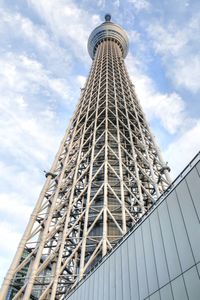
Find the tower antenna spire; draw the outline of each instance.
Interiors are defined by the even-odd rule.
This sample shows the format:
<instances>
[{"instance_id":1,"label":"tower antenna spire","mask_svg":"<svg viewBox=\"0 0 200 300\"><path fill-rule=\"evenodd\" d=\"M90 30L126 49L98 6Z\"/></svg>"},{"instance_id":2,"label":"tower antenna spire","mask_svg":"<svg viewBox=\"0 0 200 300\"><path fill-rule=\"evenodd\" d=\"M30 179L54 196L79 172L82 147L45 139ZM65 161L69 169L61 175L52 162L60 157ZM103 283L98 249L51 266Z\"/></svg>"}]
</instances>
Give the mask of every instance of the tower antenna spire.
<instances>
[{"instance_id":1,"label":"tower antenna spire","mask_svg":"<svg viewBox=\"0 0 200 300\"><path fill-rule=\"evenodd\" d=\"M111 14L107 13L105 16L105 20L106 22L110 22L111 18Z\"/></svg>"}]
</instances>

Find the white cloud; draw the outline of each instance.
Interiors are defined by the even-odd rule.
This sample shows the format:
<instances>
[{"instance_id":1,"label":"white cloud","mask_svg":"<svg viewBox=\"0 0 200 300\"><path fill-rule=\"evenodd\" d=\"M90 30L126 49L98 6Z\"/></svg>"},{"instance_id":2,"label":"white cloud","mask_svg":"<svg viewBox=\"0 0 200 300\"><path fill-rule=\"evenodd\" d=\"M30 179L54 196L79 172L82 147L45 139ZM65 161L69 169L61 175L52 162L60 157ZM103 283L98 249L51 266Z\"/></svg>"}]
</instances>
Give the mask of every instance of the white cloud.
<instances>
[{"instance_id":1,"label":"white cloud","mask_svg":"<svg viewBox=\"0 0 200 300\"><path fill-rule=\"evenodd\" d=\"M105 7L105 0L98 0L97 2L97 6L104 9Z\"/></svg>"},{"instance_id":2,"label":"white cloud","mask_svg":"<svg viewBox=\"0 0 200 300\"><path fill-rule=\"evenodd\" d=\"M146 10L148 10L150 7L150 3L146 0L129 0L128 2L132 4L137 11Z\"/></svg>"},{"instance_id":3,"label":"white cloud","mask_svg":"<svg viewBox=\"0 0 200 300\"><path fill-rule=\"evenodd\" d=\"M42 118L43 118L47 119L45 120L49 122L54 122L54 121L56 118L56 114L54 110L50 107L46 107L41 113Z\"/></svg>"},{"instance_id":4,"label":"white cloud","mask_svg":"<svg viewBox=\"0 0 200 300\"><path fill-rule=\"evenodd\" d=\"M131 42L136 43L141 42L140 39L140 33L137 31L133 30L129 30L128 32L129 42Z\"/></svg>"},{"instance_id":5,"label":"white cloud","mask_svg":"<svg viewBox=\"0 0 200 300\"><path fill-rule=\"evenodd\" d=\"M62 79L58 78L54 78L48 71L44 69L43 65L36 60L30 58L25 55L17 55L13 53L8 53L0 58L0 76L1 80L0 85L1 91L3 94L8 94L9 90L17 94L21 93L36 94L41 89L49 89L54 92L60 97L67 100L69 98L68 87L67 82ZM25 99L22 100L25 101Z\"/></svg>"},{"instance_id":6,"label":"white cloud","mask_svg":"<svg viewBox=\"0 0 200 300\"><path fill-rule=\"evenodd\" d=\"M101 22L99 16L95 14L92 15L87 11L78 7L73 1L56 0L48 1L44 0L38 1L29 0L29 5L35 10L51 32L66 45L68 45L75 55L80 59L80 58L85 62L89 63L89 57L86 50L87 46L87 41L90 33L93 28Z\"/></svg>"},{"instance_id":7,"label":"white cloud","mask_svg":"<svg viewBox=\"0 0 200 300\"><path fill-rule=\"evenodd\" d=\"M10 265L12 260L15 253L14 252L9 255L7 252L6 256L3 252L0 255L0 280L4 278L5 277L5 273L8 269ZM5 232L6 235L10 233L9 232ZM12 245L10 249L13 249L13 245Z\"/></svg>"},{"instance_id":8,"label":"white cloud","mask_svg":"<svg viewBox=\"0 0 200 300\"><path fill-rule=\"evenodd\" d=\"M9 190L9 197L14 198L14 194L19 200L20 198L19 205L20 205L26 202L27 205L31 205L33 200L35 201L41 188L41 179L45 179L42 169L41 171L36 165L37 162L32 158L30 153L29 164L25 166L21 164L21 158L18 154L18 159L17 163L13 160L11 164L4 162L0 162L0 170L3 175L0 183L1 191L4 199L5 197L5 192ZM2 198L0 198L0 202L3 202ZM9 205L9 201L7 204Z\"/></svg>"},{"instance_id":9,"label":"white cloud","mask_svg":"<svg viewBox=\"0 0 200 300\"><path fill-rule=\"evenodd\" d=\"M9 220L9 221L0 222L1 243L0 263L0 277L2 280L8 268L11 263L12 260L19 242L21 237L21 232L17 231L16 230L16 225Z\"/></svg>"},{"instance_id":10,"label":"white cloud","mask_svg":"<svg viewBox=\"0 0 200 300\"><path fill-rule=\"evenodd\" d=\"M113 6L118 9L120 6L120 0L114 0L113 2Z\"/></svg>"},{"instance_id":11,"label":"white cloud","mask_svg":"<svg viewBox=\"0 0 200 300\"><path fill-rule=\"evenodd\" d=\"M18 225L22 223L24 225L25 221L26 223L32 211L31 200L32 196L30 196L32 192L29 195L30 199L24 199L24 190L21 189L23 195L19 196L19 194L17 193L9 193L9 195L6 193L0 193L0 212L3 217L4 221L6 219L12 219L13 222L15 220L18 224ZM28 184L28 180L26 178L26 184ZM27 190L27 187L24 188ZM20 181L19 179L18 177L18 181ZM1 224L2 220L0 223Z\"/></svg>"},{"instance_id":12,"label":"white cloud","mask_svg":"<svg viewBox=\"0 0 200 300\"><path fill-rule=\"evenodd\" d=\"M58 115L62 113L60 106L71 109L73 94L73 81L76 76L69 79L69 59L71 55L67 49L63 50L58 44L56 40L49 35L44 27L35 24L29 19L19 13L15 13L5 10L0 12L0 31L2 38L2 43L0 62L0 138L1 150L0 173L3 174L0 184L0 224L1 240L6 240L5 247L1 246L0 265L0 277L4 275L13 256L22 233L41 189L41 186L45 179L43 169L48 170L61 138L61 124Z\"/></svg>"},{"instance_id":13,"label":"white cloud","mask_svg":"<svg viewBox=\"0 0 200 300\"><path fill-rule=\"evenodd\" d=\"M200 149L200 141L199 137L200 129L200 120L192 119L187 112L184 100L176 93L162 93L158 91L153 81L146 75L140 71L140 62L134 59L130 54L127 59L128 68L131 75L131 79L135 84L136 92L144 110L146 112L148 121L160 120L161 125L170 135L174 134L174 140L172 140L165 134L163 138L168 138L167 147L164 149L163 154L164 159L168 162L171 169L171 177L175 178L196 154ZM157 130L159 130L160 125L156 124ZM163 131L161 128L161 134Z\"/></svg>"},{"instance_id":14,"label":"white cloud","mask_svg":"<svg viewBox=\"0 0 200 300\"><path fill-rule=\"evenodd\" d=\"M127 62L130 75L132 80L135 84L136 90L139 100L148 116L148 120L152 121L151 120L156 118L159 119L163 127L171 134L176 133L185 119L184 106L184 102L178 94L174 92L169 94L167 93L161 93L157 90L155 85L153 81L149 77L143 73L139 72L139 68L137 65L138 62L130 55L127 58Z\"/></svg>"},{"instance_id":15,"label":"white cloud","mask_svg":"<svg viewBox=\"0 0 200 300\"><path fill-rule=\"evenodd\" d=\"M81 88L83 88L86 82L86 78L87 79L85 76L79 75L77 76L77 80Z\"/></svg>"},{"instance_id":16,"label":"white cloud","mask_svg":"<svg viewBox=\"0 0 200 300\"><path fill-rule=\"evenodd\" d=\"M2 55L0 61L0 126L0 141L1 147L0 152L1 156L0 167L0 172L2 175L0 183L0 224L1 240L6 240L5 245L1 245L1 252L0 261L1 267L6 266L1 273L4 273L10 263L16 249L19 240L32 210L33 205L37 199L42 183L45 179L42 169L48 169L54 156L60 141L60 134L58 124L58 116L55 110L55 107L51 105L51 97L46 96L46 93L50 93L55 99L59 99L60 104L64 100L67 104L68 96L68 86L61 78L56 78L44 68L42 64L22 54L7 53L6 55ZM0 274L1 277L6 274Z\"/></svg>"},{"instance_id":17,"label":"white cloud","mask_svg":"<svg viewBox=\"0 0 200 300\"><path fill-rule=\"evenodd\" d=\"M200 91L200 80L199 82L200 74L200 55L192 55L188 57L177 58L175 64L174 68L171 71L172 76L175 80L177 85L182 86L195 93L199 91Z\"/></svg>"},{"instance_id":18,"label":"white cloud","mask_svg":"<svg viewBox=\"0 0 200 300\"><path fill-rule=\"evenodd\" d=\"M188 37L185 31L177 31L175 26L171 24L168 28L164 28L161 24L157 23L158 24L153 24L149 26L148 30L150 34L154 39L153 41L155 49L158 53L160 53L164 55L167 53L177 56L182 48L186 45L188 41Z\"/></svg>"},{"instance_id":19,"label":"white cloud","mask_svg":"<svg viewBox=\"0 0 200 300\"><path fill-rule=\"evenodd\" d=\"M189 90L194 93L198 92L200 89L200 85L199 81L200 75L200 65L199 42L200 14L194 14L191 19L188 20L184 28L183 26L179 27L174 23L170 23L166 26L163 25L157 22L153 24L148 26L148 32L152 40L153 46L157 54L161 55L163 62L167 71L168 76L170 79L176 86L183 87Z\"/></svg>"},{"instance_id":20,"label":"white cloud","mask_svg":"<svg viewBox=\"0 0 200 300\"><path fill-rule=\"evenodd\" d=\"M21 109L23 109L27 107L27 104L23 96L18 96L18 98L17 96L15 100L17 104L20 108Z\"/></svg>"},{"instance_id":21,"label":"white cloud","mask_svg":"<svg viewBox=\"0 0 200 300\"><path fill-rule=\"evenodd\" d=\"M197 120L190 129L184 132L180 137L170 144L164 153L164 157L169 161L172 172L173 175L176 176L180 173L191 160L200 150L200 140L199 136L200 132L200 120Z\"/></svg>"},{"instance_id":22,"label":"white cloud","mask_svg":"<svg viewBox=\"0 0 200 300\"><path fill-rule=\"evenodd\" d=\"M2 44L14 51L19 51L19 49L22 45L22 50L23 52L26 48L26 52L29 52L29 48L31 50L29 56L33 57L38 56L47 64L49 69L58 72L59 68L62 69L63 73L67 74L67 70L69 70L70 62L70 56L67 50L59 46L58 42L53 37L48 34L44 27L35 24L28 18L18 13L4 9L5 10L0 9L0 31L2 38Z\"/></svg>"},{"instance_id":23,"label":"white cloud","mask_svg":"<svg viewBox=\"0 0 200 300\"><path fill-rule=\"evenodd\" d=\"M59 143L60 133L58 134L59 127L57 128L59 120L52 103L51 98L62 100L66 105L71 99L68 89L68 82L62 79L53 77L38 61L31 59L24 55L18 55L9 53L0 59L0 95L1 93L0 106L1 117L0 122L0 140L2 155L3 157L9 155L13 158L18 160L24 167L29 164L31 160L35 160L35 164L47 165L49 159L52 155L57 143Z\"/></svg>"},{"instance_id":24,"label":"white cloud","mask_svg":"<svg viewBox=\"0 0 200 300\"><path fill-rule=\"evenodd\" d=\"M1 243L1 251L8 254L13 253L14 247L12 246L15 246L16 247L21 237L19 232L16 232L16 230L14 224L11 224L11 222L2 222L0 223L1 241L7 241L3 243Z\"/></svg>"}]
</instances>

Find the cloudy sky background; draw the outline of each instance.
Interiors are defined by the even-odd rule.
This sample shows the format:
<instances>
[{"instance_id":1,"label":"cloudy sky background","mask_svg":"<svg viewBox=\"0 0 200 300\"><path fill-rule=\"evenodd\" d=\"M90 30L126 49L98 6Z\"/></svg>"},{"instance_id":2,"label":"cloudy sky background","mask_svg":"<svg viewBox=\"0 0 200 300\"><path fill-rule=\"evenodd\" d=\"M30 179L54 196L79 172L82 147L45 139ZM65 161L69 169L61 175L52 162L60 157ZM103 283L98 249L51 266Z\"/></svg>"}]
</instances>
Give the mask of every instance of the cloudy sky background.
<instances>
[{"instance_id":1,"label":"cloudy sky background","mask_svg":"<svg viewBox=\"0 0 200 300\"><path fill-rule=\"evenodd\" d=\"M172 169L172 175L174 179L200 149L200 46L200 2L196 0L118 0L114 1L64 0L0 0L0 7L0 172L1 176L0 185L0 283L5 274L38 195L45 180L43 170L49 170L60 142L80 95L80 89L83 85L91 64L91 60L87 52L87 40L92 29L103 21L105 12L110 12L113 20L123 27L128 33L130 41L130 48L126 63L140 100L165 159Z\"/></svg>"}]
</instances>

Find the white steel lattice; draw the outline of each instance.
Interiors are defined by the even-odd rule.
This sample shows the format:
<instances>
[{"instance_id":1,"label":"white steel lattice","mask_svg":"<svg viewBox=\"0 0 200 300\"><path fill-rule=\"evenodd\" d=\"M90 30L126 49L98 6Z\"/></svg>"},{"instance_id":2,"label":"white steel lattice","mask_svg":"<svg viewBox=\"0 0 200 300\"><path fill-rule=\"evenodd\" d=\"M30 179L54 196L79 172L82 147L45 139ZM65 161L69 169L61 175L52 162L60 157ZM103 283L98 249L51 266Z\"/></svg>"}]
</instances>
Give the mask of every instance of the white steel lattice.
<instances>
[{"instance_id":1,"label":"white steel lattice","mask_svg":"<svg viewBox=\"0 0 200 300\"><path fill-rule=\"evenodd\" d=\"M134 87L129 78L124 62L122 45L114 37L105 36L95 46L94 58L90 73L76 110L57 154L51 170L45 174L47 178L39 198L2 287L2 299L62 299L76 284L113 246L138 220L168 186L170 181L168 173L169 168L164 164L135 93Z\"/></svg>"}]
</instances>

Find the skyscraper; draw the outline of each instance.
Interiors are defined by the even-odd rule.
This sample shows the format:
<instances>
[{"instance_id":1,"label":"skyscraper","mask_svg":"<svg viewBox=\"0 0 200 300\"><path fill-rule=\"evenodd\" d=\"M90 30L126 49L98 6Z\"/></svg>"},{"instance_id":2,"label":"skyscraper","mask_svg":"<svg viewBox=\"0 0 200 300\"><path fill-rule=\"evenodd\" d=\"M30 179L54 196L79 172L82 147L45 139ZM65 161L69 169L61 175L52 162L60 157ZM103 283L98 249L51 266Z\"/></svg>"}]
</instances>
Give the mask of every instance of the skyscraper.
<instances>
[{"instance_id":1,"label":"skyscraper","mask_svg":"<svg viewBox=\"0 0 200 300\"><path fill-rule=\"evenodd\" d=\"M126 32L119 26L111 22L111 16L107 13L104 23L99 26L91 33L88 43L88 50L93 62L86 84L82 90L80 100L61 144L50 171L46 173L46 181L40 195L3 284L1 293L2 299L62 299L118 241L139 219L151 206L169 185L169 168L163 161L136 95L134 87L129 78L124 61L128 51L128 38Z\"/></svg>"}]
</instances>

